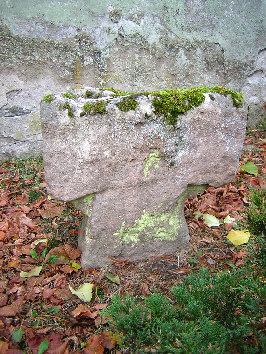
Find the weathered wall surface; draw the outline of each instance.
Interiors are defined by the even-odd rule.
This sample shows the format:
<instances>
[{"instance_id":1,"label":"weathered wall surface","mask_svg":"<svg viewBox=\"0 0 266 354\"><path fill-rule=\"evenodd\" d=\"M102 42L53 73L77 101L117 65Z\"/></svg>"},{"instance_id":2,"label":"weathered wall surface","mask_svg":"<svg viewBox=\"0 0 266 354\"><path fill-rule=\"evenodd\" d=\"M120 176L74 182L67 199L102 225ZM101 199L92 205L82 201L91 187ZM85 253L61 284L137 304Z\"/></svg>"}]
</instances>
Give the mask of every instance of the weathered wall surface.
<instances>
[{"instance_id":1,"label":"weathered wall surface","mask_svg":"<svg viewBox=\"0 0 266 354\"><path fill-rule=\"evenodd\" d=\"M263 0L120 0L71 0L67 1L61 0L0 0L0 161L15 156L39 155L42 150L42 142L39 113L39 102L45 94L80 86L112 87L124 90L134 91L194 86L204 84L209 86L222 85L237 90L243 90L247 102L250 106L249 117L249 126L253 127L265 117L265 65L266 59L265 40L265 22L264 17L266 6Z\"/></svg>"}]
</instances>

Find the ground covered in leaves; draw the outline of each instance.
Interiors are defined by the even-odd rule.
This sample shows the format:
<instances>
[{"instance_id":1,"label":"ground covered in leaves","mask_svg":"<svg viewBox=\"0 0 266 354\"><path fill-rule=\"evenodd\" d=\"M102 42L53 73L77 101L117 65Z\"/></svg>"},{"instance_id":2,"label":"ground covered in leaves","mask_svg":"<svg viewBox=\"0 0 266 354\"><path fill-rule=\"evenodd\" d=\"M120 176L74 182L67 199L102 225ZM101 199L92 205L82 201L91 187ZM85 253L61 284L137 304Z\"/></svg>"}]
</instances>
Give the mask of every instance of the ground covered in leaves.
<instances>
[{"instance_id":1,"label":"ground covered in leaves","mask_svg":"<svg viewBox=\"0 0 266 354\"><path fill-rule=\"evenodd\" d=\"M72 205L54 200L47 194L41 160L20 160L8 161L0 164L0 353L7 353L98 353L119 352L119 336L108 331L108 321L100 315L100 310L106 307L114 295L148 296L156 291L171 297L171 288L184 280L187 274L195 272L204 267L216 271L243 266L246 261L247 252L246 245L234 246L226 237L231 229L243 229L245 225L243 214L249 203L248 198L251 189L265 189L265 166L266 142L262 131L252 131L246 135L244 150L239 164L245 167L239 169L235 181L219 188L210 187L203 193L185 202L185 213L190 233L190 249L182 258L172 255L150 259L137 263L112 259L113 264L103 269L91 269L83 270L80 265L80 252L77 247L78 230L82 215ZM75 290L85 283L91 284L91 300L85 303L75 294Z\"/></svg>"}]
</instances>

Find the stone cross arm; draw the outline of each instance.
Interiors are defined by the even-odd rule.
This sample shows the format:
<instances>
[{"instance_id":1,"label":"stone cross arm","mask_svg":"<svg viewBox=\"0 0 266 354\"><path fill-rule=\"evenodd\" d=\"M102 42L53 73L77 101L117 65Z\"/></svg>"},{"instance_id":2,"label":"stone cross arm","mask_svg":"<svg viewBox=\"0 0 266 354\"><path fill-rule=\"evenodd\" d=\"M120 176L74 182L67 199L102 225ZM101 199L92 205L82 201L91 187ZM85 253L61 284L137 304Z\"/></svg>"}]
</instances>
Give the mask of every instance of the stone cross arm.
<instances>
[{"instance_id":1,"label":"stone cross arm","mask_svg":"<svg viewBox=\"0 0 266 354\"><path fill-rule=\"evenodd\" d=\"M205 189L207 185L220 186L232 180L236 173L244 139L247 116L247 108L241 94L221 87L203 87L131 94L112 89L107 90L91 88L77 89L61 94L45 96L41 103L41 115L44 146L44 169L49 193L55 198L66 201L71 201L85 213L79 243L82 253L82 266L87 267L101 267L111 262L110 257L135 261L151 257L174 253L181 254L186 248L189 237L184 215L184 200Z\"/></svg>"}]
</instances>

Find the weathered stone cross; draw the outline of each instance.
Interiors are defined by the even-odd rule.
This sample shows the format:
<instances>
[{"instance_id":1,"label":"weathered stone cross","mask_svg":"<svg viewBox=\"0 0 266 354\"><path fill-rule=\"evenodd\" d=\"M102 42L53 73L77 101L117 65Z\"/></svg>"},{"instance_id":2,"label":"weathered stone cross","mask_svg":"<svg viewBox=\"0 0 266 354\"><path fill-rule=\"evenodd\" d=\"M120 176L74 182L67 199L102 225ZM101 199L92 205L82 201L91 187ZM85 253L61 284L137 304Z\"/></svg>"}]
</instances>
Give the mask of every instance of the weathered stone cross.
<instances>
[{"instance_id":1,"label":"weathered stone cross","mask_svg":"<svg viewBox=\"0 0 266 354\"><path fill-rule=\"evenodd\" d=\"M184 216L184 200L205 189L208 185L220 186L232 180L237 170L245 133L247 110L241 94L219 87L211 88L201 87L184 90L168 90L150 93L128 94L115 90L103 90L91 88L75 90L62 94L45 96L41 104L42 131L44 144L44 168L49 193L55 198L66 201L73 201L75 206L83 211L84 216L79 243L82 253L82 267L101 267L111 262L110 257L135 261L149 257L175 253L179 255L186 249L189 238L188 230Z\"/></svg>"}]
</instances>

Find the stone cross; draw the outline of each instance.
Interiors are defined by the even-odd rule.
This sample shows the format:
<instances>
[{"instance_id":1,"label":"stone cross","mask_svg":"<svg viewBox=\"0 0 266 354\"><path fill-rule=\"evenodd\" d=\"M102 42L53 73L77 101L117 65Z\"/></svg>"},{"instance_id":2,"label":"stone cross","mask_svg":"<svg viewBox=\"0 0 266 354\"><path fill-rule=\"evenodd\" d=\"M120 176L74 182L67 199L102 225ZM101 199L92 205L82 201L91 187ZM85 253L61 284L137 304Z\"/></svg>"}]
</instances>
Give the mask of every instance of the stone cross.
<instances>
[{"instance_id":1,"label":"stone cross","mask_svg":"<svg viewBox=\"0 0 266 354\"><path fill-rule=\"evenodd\" d=\"M102 267L111 262L110 257L134 261L156 256L171 254L181 255L187 247L189 238L188 230L184 215L184 201L205 189L209 185L217 187L227 183L233 179L237 170L244 139L247 115L247 108L241 94L221 87L210 88L201 87L197 88L130 94L111 89L106 90L91 88L77 89L61 94L45 96L41 103L42 132L44 144L44 167L48 191L54 198L65 201L72 201L84 214L80 235L79 246L82 251L82 267Z\"/></svg>"}]
</instances>

